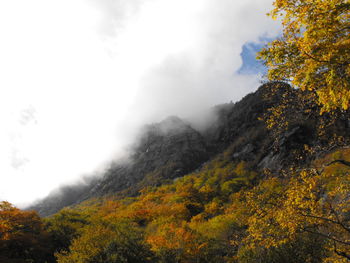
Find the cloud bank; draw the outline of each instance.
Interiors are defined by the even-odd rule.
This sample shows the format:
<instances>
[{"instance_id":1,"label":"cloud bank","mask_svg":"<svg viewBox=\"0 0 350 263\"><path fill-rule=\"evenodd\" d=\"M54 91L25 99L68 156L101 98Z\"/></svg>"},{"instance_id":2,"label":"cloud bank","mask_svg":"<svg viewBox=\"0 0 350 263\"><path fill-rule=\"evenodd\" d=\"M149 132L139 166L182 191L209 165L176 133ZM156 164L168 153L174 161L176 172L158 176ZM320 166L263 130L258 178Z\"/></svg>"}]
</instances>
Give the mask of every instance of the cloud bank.
<instances>
[{"instance_id":1,"label":"cloud bank","mask_svg":"<svg viewBox=\"0 0 350 263\"><path fill-rule=\"evenodd\" d=\"M22 205L44 196L59 185L75 181L84 174L90 174L105 162L122 154L122 148L131 141L140 125L161 120L170 114L194 120L204 116L207 109L215 104L237 100L258 87L258 75L237 73L242 64L241 52L244 45L251 42L261 42L261 37L273 38L279 31L278 25L264 15L271 9L272 0L176 0L81 0L73 1L65 0L54 2L43 0L0 1L0 58L0 118L2 125L0 133L0 198Z\"/></svg>"}]
</instances>

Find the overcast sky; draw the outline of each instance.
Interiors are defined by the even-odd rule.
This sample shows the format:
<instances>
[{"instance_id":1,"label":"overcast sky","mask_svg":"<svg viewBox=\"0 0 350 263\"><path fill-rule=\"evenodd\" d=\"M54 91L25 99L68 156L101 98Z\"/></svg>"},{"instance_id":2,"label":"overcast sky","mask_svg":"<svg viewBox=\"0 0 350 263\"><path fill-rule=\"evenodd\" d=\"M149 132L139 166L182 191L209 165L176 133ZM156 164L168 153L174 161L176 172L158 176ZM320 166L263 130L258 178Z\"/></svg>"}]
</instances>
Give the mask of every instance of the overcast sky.
<instances>
[{"instance_id":1,"label":"overcast sky","mask_svg":"<svg viewBox=\"0 0 350 263\"><path fill-rule=\"evenodd\" d=\"M184 118L194 118L215 104L237 100L258 87L259 73L251 59L255 51L253 47L261 46L264 39L273 38L279 33L279 25L265 15L271 8L271 0L61 0L0 0L0 180L0 200L7 200L20 206L44 196L60 185L74 181L82 175L91 173L113 158L117 158L125 144L129 143L138 127L143 123L156 122L169 115L177 115Z\"/></svg>"}]
</instances>

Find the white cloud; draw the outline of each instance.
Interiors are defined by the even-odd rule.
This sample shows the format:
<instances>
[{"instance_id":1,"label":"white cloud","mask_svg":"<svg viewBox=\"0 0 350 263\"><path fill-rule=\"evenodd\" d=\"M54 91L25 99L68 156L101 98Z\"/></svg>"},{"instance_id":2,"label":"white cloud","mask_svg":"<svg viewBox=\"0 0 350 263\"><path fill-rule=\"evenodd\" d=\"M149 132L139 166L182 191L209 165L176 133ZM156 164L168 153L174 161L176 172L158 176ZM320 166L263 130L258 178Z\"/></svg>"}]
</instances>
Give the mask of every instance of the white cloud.
<instances>
[{"instance_id":1,"label":"white cloud","mask_svg":"<svg viewBox=\"0 0 350 263\"><path fill-rule=\"evenodd\" d=\"M0 118L1 122L0 137L0 198L19 204L26 203L43 196L62 183L74 181L83 174L92 172L98 166L109 159L127 142L131 139L136 127L145 122L156 121L167 115L178 115L185 117L203 112L206 108L218 103L239 99L258 85L256 76L242 76L235 73L241 66L240 52L245 42L258 41L258 37L265 34L276 35L279 27L264 15L271 7L271 0L189 0L77 0L73 1L21 0L6 1L0 0Z\"/></svg>"}]
</instances>

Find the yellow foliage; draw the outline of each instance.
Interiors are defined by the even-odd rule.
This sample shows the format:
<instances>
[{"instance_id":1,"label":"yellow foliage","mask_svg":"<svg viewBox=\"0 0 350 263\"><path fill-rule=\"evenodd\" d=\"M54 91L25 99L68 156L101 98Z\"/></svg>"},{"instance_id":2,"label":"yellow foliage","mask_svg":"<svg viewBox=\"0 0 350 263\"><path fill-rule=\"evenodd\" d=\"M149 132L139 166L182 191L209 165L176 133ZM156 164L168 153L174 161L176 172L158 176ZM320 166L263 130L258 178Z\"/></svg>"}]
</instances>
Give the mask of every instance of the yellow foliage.
<instances>
[{"instance_id":1,"label":"yellow foliage","mask_svg":"<svg viewBox=\"0 0 350 263\"><path fill-rule=\"evenodd\" d=\"M294 242L301 233L309 233L323 238L326 242L325 248L331 253L325 262L343 262L350 247L350 201L349 197L350 189L350 168L342 164L335 163L320 169L305 169L287 181L275 178L269 179L264 181L256 187L244 194L245 202L250 208L246 212L248 215L248 234L244 242L248 244L253 248L257 245L267 247L279 247L289 242ZM346 150L344 154L347 155Z\"/></svg>"},{"instance_id":2,"label":"yellow foliage","mask_svg":"<svg viewBox=\"0 0 350 263\"><path fill-rule=\"evenodd\" d=\"M265 48L260 52L258 58L263 59L269 68L268 77L273 80L289 81L295 86L305 90L314 91L318 97L318 103L322 105L322 111L327 112L339 108L345 110L349 108L350 102L350 44L349 40L350 28L350 4L348 0L275 0L274 7L270 14L273 18L282 17L283 35L280 39L273 41Z\"/></svg>"}]
</instances>

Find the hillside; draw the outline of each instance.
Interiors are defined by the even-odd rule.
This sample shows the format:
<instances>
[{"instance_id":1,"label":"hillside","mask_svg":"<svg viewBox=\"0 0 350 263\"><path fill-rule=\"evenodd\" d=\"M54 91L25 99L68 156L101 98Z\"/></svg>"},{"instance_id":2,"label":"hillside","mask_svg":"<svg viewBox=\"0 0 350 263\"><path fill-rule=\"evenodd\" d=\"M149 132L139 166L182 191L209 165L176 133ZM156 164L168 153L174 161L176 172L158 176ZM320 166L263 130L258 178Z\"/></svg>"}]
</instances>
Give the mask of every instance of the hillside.
<instances>
[{"instance_id":1,"label":"hillside","mask_svg":"<svg viewBox=\"0 0 350 263\"><path fill-rule=\"evenodd\" d=\"M217 117L215 122L203 131L197 131L187 122L175 116L167 118L161 122L145 126L138 140L131 148L131 154L127 161L116 161L105 172L102 177L91 178L84 184L63 187L59 193L55 192L30 208L35 210L44 216L50 215L67 206L78 204L85 200L92 198L107 196L122 197L138 195L139 191L146 187L159 186L194 171L219 154L225 152L229 155L229 160L233 162L245 161L256 170L261 171L268 169L273 172L278 172L292 165L305 166L320 153L324 153L341 144L345 145L350 133L349 124L345 115L332 119L326 115L320 116L316 107L310 109L302 104L298 95L299 90L294 90L287 84L277 82L262 85L257 91L248 95L238 102L219 105L213 108ZM281 106L286 100L291 106L284 117L288 124L283 129L268 130L264 121L265 116L269 114L271 108ZM325 136L319 136L319 128L322 124ZM343 142L334 142L335 137L342 137Z\"/></svg>"},{"instance_id":2,"label":"hillside","mask_svg":"<svg viewBox=\"0 0 350 263\"><path fill-rule=\"evenodd\" d=\"M276 0L268 15L282 24L278 36L262 47L256 56L267 68L266 76L269 81L238 102L219 105L212 108L213 120L200 128L190 122L175 116L143 127L134 143L130 145L128 156L114 161L98 176L90 175L78 183L60 188L27 210L21 210L6 201L0 201L0 262L13 263L121 263L320 263L350 263L350 27L350 4L348 0ZM178 56L171 57L172 66L165 70L155 70L157 82L167 89L169 85L176 88L176 93L167 93L167 98L187 96L188 85L181 85L181 72L186 72L191 88L225 87L226 78L221 70L234 75L232 63L221 63L218 54L204 60L214 66L217 77L205 76L208 71L182 52L188 63L201 69L200 74L185 65L177 64ZM256 27L250 6L241 14L245 24L236 23L240 32L250 33L249 23ZM209 34L216 51L223 48L221 34ZM254 40L264 45L273 30L271 26L267 33ZM221 18L218 24L226 39L236 38L222 27ZM215 7L211 12L226 16ZM235 13L227 12L229 18L235 18ZM213 26L210 16L203 17ZM157 98L157 93L149 92L150 96ZM184 106L175 100L176 106ZM250 43L246 42L243 47L248 47ZM204 50L194 50L196 54ZM227 52L225 59L230 60Z\"/></svg>"},{"instance_id":3,"label":"hillside","mask_svg":"<svg viewBox=\"0 0 350 263\"><path fill-rule=\"evenodd\" d=\"M192 262L231 262L239 263L262 262L267 263L300 262L348 262L350 218L350 188L349 111L342 111L320 115L318 106L311 102L308 94L280 82L263 84L256 92L248 95L239 102L220 105L213 107L218 119L204 130L196 131L189 123L174 116L157 123L145 126L127 161L117 161L100 177L87 178L82 185L66 186L34 206L46 218L40 218L35 211L22 211L5 202L0 202L0 232L5 234L0 241L0 261L18 263L27 258L39 263L56 262L62 263L149 262L169 263Z\"/></svg>"}]
</instances>

